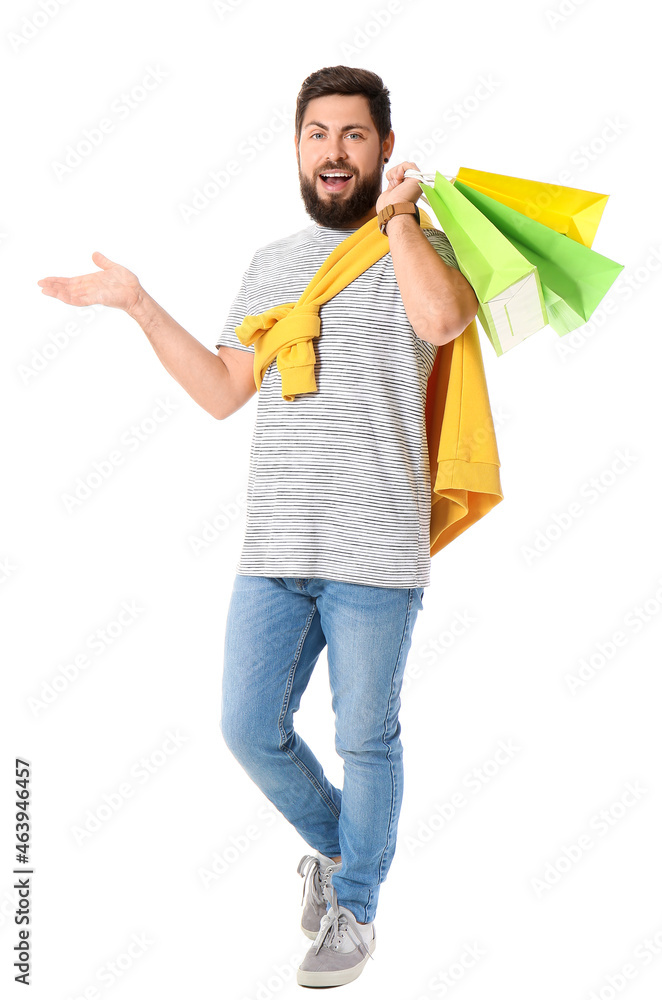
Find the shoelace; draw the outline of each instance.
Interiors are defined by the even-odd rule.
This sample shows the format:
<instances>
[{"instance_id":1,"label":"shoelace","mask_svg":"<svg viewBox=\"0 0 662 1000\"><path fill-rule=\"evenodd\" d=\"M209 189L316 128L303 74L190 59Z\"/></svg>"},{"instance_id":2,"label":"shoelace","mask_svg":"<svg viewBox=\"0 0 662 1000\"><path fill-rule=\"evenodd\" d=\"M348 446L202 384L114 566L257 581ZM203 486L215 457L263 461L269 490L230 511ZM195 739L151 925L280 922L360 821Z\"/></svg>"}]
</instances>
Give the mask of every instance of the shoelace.
<instances>
[{"instance_id":1,"label":"shoelace","mask_svg":"<svg viewBox=\"0 0 662 1000\"><path fill-rule=\"evenodd\" d=\"M332 948L341 941L342 934L347 933L362 955L367 956L374 960L360 933L355 930L346 914L339 911L337 905L333 905L321 919L319 932L312 946L317 954L322 946Z\"/></svg>"},{"instance_id":2,"label":"shoelace","mask_svg":"<svg viewBox=\"0 0 662 1000\"><path fill-rule=\"evenodd\" d=\"M310 855L305 855L299 863L297 871L304 879L304 883L302 895L302 905L304 900L307 889L310 888L311 895L314 901L321 905L325 902L323 896L323 890L332 872L326 871L321 876L319 860L316 856Z\"/></svg>"},{"instance_id":3,"label":"shoelace","mask_svg":"<svg viewBox=\"0 0 662 1000\"><path fill-rule=\"evenodd\" d=\"M332 874L340 868L340 863L334 863L333 867L327 867L320 870L320 889L322 897L322 902L326 904L326 891L329 887Z\"/></svg>"}]
</instances>

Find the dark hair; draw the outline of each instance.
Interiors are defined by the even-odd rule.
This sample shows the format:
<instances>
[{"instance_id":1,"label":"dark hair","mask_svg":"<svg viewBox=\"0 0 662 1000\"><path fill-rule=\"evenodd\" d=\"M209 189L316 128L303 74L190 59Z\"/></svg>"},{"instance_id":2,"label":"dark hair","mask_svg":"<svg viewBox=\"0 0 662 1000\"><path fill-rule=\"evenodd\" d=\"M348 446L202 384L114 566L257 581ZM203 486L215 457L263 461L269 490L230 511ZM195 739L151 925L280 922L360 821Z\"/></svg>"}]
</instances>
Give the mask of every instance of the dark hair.
<instances>
[{"instance_id":1,"label":"dark hair","mask_svg":"<svg viewBox=\"0 0 662 1000\"><path fill-rule=\"evenodd\" d=\"M295 129L298 142L300 140L305 111L309 102L316 98L333 94L342 94L346 95L361 94L368 98L370 114L379 136L380 143L387 139L391 128L391 114L389 93L380 76L368 70L341 65L322 68L312 73L304 81L297 97L295 123Z\"/></svg>"}]
</instances>

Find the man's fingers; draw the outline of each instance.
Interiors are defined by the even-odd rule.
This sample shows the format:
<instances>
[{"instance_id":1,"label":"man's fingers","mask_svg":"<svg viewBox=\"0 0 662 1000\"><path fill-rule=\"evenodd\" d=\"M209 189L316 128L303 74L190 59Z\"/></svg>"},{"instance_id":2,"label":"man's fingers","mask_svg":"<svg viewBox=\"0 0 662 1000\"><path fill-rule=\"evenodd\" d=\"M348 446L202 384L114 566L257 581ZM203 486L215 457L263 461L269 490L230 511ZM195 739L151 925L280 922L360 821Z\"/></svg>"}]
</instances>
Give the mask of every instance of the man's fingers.
<instances>
[{"instance_id":1,"label":"man's fingers","mask_svg":"<svg viewBox=\"0 0 662 1000\"><path fill-rule=\"evenodd\" d=\"M56 283L51 285L48 285L42 288L42 293L61 300L66 301L69 297L64 286Z\"/></svg>"},{"instance_id":2,"label":"man's fingers","mask_svg":"<svg viewBox=\"0 0 662 1000\"><path fill-rule=\"evenodd\" d=\"M90 293L90 284L88 280L92 275L65 278L54 277L41 280L38 284L43 286L42 292L69 304L86 305L91 298Z\"/></svg>"},{"instance_id":3,"label":"man's fingers","mask_svg":"<svg viewBox=\"0 0 662 1000\"><path fill-rule=\"evenodd\" d=\"M105 269L114 265L115 262L112 261L96 250L92 255L92 259L97 265Z\"/></svg>"}]
</instances>

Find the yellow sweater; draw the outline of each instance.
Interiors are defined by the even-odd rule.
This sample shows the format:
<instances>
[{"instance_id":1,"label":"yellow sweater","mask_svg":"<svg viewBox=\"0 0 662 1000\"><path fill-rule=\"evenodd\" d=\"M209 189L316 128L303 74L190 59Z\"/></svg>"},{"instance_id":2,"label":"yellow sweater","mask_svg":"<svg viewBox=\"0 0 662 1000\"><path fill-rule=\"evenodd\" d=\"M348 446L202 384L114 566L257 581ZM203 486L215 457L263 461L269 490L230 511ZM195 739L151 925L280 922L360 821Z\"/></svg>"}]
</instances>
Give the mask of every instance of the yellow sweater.
<instances>
[{"instance_id":1,"label":"yellow sweater","mask_svg":"<svg viewBox=\"0 0 662 1000\"><path fill-rule=\"evenodd\" d=\"M428 380L425 417L431 481L430 555L434 555L503 499L499 473L500 465L476 323L474 319L461 335L438 348L433 368ZM316 392L314 340L321 334L319 310L322 305L389 251L389 238L380 232L376 216L340 243L326 259L297 301L275 306L258 315L249 315L235 329L238 339L246 346L255 344L254 377L258 392L267 369L275 357L281 375L283 400L292 401L298 393ZM435 228L426 213L420 210L422 228Z\"/></svg>"}]
</instances>

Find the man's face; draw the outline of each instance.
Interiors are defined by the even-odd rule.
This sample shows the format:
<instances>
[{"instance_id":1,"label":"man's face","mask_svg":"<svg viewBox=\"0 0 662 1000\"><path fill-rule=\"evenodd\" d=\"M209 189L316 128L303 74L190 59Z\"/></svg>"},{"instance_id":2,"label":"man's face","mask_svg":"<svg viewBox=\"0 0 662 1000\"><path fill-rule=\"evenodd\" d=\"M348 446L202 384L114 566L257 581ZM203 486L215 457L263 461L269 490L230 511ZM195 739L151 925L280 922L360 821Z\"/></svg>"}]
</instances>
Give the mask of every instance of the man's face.
<instances>
[{"instance_id":1,"label":"man's face","mask_svg":"<svg viewBox=\"0 0 662 1000\"><path fill-rule=\"evenodd\" d=\"M298 168L301 193L307 213L320 225L331 228L348 228L359 227L376 215L375 205L382 191L383 159L391 153L394 138L392 130L385 144L381 144L370 114L368 99L363 95L328 95L310 101L305 112L298 149ZM347 181L326 183L321 176L334 169L351 175Z\"/></svg>"}]
</instances>

